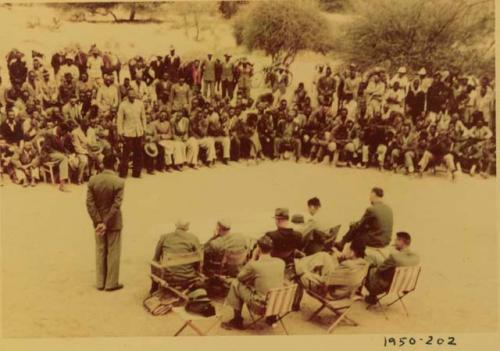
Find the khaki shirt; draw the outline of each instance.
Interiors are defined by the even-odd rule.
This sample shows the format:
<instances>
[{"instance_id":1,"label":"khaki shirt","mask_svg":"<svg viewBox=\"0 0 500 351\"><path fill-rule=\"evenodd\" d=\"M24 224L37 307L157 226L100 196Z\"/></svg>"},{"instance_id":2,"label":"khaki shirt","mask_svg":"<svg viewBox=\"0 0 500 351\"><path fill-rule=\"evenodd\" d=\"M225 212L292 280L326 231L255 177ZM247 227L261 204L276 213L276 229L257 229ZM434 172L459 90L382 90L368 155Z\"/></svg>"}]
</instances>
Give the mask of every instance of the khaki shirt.
<instances>
[{"instance_id":1,"label":"khaki shirt","mask_svg":"<svg viewBox=\"0 0 500 351\"><path fill-rule=\"evenodd\" d=\"M117 127L118 135L122 135L126 137L140 137L144 135L144 131L146 124L146 119L144 106L141 101L136 99L133 104L129 100L125 100L120 104L117 115Z\"/></svg>"}]
</instances>

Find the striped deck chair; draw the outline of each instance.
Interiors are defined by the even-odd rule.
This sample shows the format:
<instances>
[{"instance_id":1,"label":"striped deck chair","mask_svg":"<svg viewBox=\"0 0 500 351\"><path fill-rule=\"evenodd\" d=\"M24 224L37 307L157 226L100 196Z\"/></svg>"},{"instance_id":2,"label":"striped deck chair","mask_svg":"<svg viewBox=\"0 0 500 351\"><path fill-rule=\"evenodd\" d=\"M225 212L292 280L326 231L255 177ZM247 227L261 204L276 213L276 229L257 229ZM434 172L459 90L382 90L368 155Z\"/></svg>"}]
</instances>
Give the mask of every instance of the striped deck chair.
<instances>
[{"instance_id":1,"label":"striped deck chair","mask_svg":"<svg viewBox=\"0 0 500 351\"><path fill-rule=\"evenodd\" d=\"M180 285L180 284L172 282L168 282L169 278L169 274L166 268L183 265L199 263L199 276L203 277L201 271L203 259L203 252L199 251L200 252L178 253L172 253L162 256L160 263L153 261L150 263L151 269L150 278L162 287L170 291L176 295L182 300L187 301L188 297L186 293L187 288Z\"/></svg>"},{"instance_id":2,"label":"striped deck chair","mask_svg":"<svg viewBox=\"0 0 500 351\"><path fill-rule=\"evenodd\" d=\"M309 319L311 321L322 312L325 308L329 310L337 317L329 327L326 333L331 333L338 324L343 321L353 326L357 326L359 324L347 316L355 302L362 298L355 293L362 285L363 287L367 275L369 266L367 264L366 268L360 270L356 274L349 277L341 282L337 280L333 281L327 279L324 289L313 289L309 286L305 285L300 281L307 294L322 304L314 313L313 313ZM347 298L337 299L333 298L328 292L327 286L346 286L350 288L351 294Z\"/></svg>"},{"instance_id":3,"label":"striped deck chair","mask_svg":"<svg viewBox=\"0 0 500 351\"><path fill-rule=\"evenodd\" d=\"M184 322L182 326L177 331L173 336L178 336L188 327L196 332L197 335L202 336L207 336L210 331L217 325L220 324L220 320L222 319L222 314L224 309L226 305L225 301L222 308L216 311L216 315L210 317L206 317L199 315L191 313L185 310L185 307L175 307L171 310ZM197 322L205 322L208 321L213 321L206 329L202 329Z\"/></svg>"},{"instance_id":4,"label":"striped deck chair","mask_svg":"<svg viewBox=\"0 0 500 351\"><path fill-rule=\"evenodd\" d=\"M283 319L291 312L295 294L297 289L297 284L291 284L286 286L269 290L266 296L266 309L264 314L255 319L250 308L248 308L251 317L253 321L248 327L250 327L256 324L263 319L268 317L275 316L287 335L289 335L288 331L283 323Z\"/></svg>"},{"instance_id":5,"label":"striped deck chair","mask_svg":"<svg viewBox=\"0 0 500 351\"><path fill-rule=\"evenodd\" d=\"M396 267L392 281L389 289L387 292L377 296L377 303L383 312L386 319L388 318L385 312L385 309L390 306L399 301L403 307L405 311L407 316L410 316L406 307L403 301L404 297L415 290L421 270L421 267L417 265L418 266L406 266ZM397 297L389 303L382 305L380 301L382 298L389 297L387 296Z\"/></svg>"}]
</instances>

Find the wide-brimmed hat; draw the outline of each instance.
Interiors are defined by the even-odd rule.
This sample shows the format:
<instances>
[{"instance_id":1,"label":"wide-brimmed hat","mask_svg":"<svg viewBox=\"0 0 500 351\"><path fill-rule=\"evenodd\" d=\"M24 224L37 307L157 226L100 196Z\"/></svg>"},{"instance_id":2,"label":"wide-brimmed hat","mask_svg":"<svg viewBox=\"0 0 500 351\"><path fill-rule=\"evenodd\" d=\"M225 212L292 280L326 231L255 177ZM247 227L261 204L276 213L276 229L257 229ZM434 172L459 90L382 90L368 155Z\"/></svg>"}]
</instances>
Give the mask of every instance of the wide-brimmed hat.
<instances>
[{"instance_id":1,"label":"wide-brimmed hat","mask_svg":"<svg viewBox=\"0 0 500 351\"><path fill-rule=\"evenodd\" d=\"M209 302L211 301L210 298L209 298L206 290L202 288L198 288L188 293L187 295L190 301L195 301L199 302L204 301Z\"/></svg>"},{"instance_id":2,"label":"wide-brimmed hat","mask_svg":"<svg viewBox=\"0 0 500 351\"><path fill-rule=\"evenodd\" d=\"M419 75L426 75L427 73L426 69L425 68L421 68L418 72Z\"/></svg>"},{"instance_id":3,"label":"wide-brimmed hat","mask_svg":"<svg viewBox=\"0 0 500 351\"><path fill-rule=\"evenodd\" d=\"M279 219L289 219L289 212L288 208L276 208L274 218Z\"/></svg>"},{"instance_id":4,"label":"wide-brimmed hat","mask_svg":"<svg viewBox=\"0 0 500 351\"><path fill-rule=\"evenodd\" d=\"M102 153L103 149L102 145L98 144L92 144L90 145L89 146L89 150L93 153L95 154Z\"/></svg>"},{"instance_id":5,"label":"wide-brimmed hat","mask_svg":"<svg viewBox=\"0 0 500 351\"><path fill-rule=\"evenodd\" d=\"M148 156L153 158L158 156L159 151L157 145L154 143L153 142L149 142L144 145L144 150L145 152Z\"/></svg>"},{"instance_id":6,"label":"wide-brimmed hat","mask_svg":"<svg viewBox=\"0 0 500 351\"><path fill-rule=\"evenodd\" d=\"M402 66L398 69L398 73L404 74L407 73L406 67Z\"/></svg>"},{"instance_id":7,"label":"wide-brimmed hat","mask_svg":"<svg viewBox=\"0 0 500 351\"><path fill-rule=\"evenodd\" d=\"M222 219L219 219L217 223L222 227L226 229L231 229L231 222L226 218Z\"/></svg>"}]
</instances>

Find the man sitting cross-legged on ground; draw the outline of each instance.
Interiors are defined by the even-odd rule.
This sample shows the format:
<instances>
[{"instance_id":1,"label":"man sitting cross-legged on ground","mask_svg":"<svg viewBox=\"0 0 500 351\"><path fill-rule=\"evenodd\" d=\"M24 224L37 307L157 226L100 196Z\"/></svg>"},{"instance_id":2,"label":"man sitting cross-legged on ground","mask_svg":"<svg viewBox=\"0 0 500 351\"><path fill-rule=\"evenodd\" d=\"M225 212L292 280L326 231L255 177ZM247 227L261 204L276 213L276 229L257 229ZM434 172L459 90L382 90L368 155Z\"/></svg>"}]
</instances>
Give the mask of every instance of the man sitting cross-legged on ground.
<instances>
[{"instance_id":1,"label":"man sitting cross-legged on ground","mask_svg":"<svg viewBox=\"0 0 500 351\"><path fill-rule=\"evenodd\" d=\"M221 262L225 253L242 251L247 249L247 242L245 238L242 234L231 232L231 224L229 220L225 219L222 219L217 222L214 234L204 246L204 273L209 277L218 273L217 268L220 266L213 263ZM222 274L235 277L242 267L240 266L234 266L226 268L229 269Z\"/></svg>"},{"instance_id":2,"label":"man sitting cross-legged on ground","mask_svg":"<svg viewBox=\"0 0 500 351\"><path fill-rule=\"evenodd\" d=\"M272 257L271 253L273 246L273 241L266 235L258 240L257 244L258 246L253 259L245 265L231 285L226 301L234 309L234 315L231 320L222 323L222 327L226 329L243 329L243 321L242 312L243 304L247 304L250 309L255 310L262 314L265 310L265 296L270 289L282 287L284 283L285 264L281 259ZM269 318L266 320L269 324L274 322L274 318Z\"/></svg>"},{"instance_id":3,"label":"man sitting cross-legged on ground","mask_svg":"<svg viewBox=\"0 0 500 351\"><path fill-rule=\"evenodd\" d=\"M411 235L405 232L397 232L394 245L395 249L389 255L389 257L378 267L370 269L366 283L366 287L370 294L365 299L368 304L377 304L377 295L378 295L387 291L391 285L395 270L396 267L405 266L413 266L418 264L420 260L418 255L410 249L411 241Z\"/></svg>"},{"instance_id":4,"label":"man sitting cross-legged on ground","mask_svg":"<svg viewBox=\"0 0 500 351\"><path fill-rule=\"evenodd\" d=\"M362 218L357 222L353 223L340 242L335 245L339 251L343 250L345 244L352 241L357 238L362 239L366 246L366 259L374 266L378 266L384 261L388 254L387 249L391 239L393 227L393 213L391 208L382 201L384 194L383 189L374 186L370 194L370 200L371 206L367 208Z\"/></svg>"},{"instance_id":5,"label":"man sitting cross-legged on ground","mask_svg":"<svg viewBox=\"0 0 500 351\"><path fill-rule=\"evenodd\" d=\"M153 259L156 262L160 263L163 256L170 254L180 254L201 251L201 245L197 236L189 232L190 222L183 220L178 220L175 225L176 228L174 232L162 235L158 241ZM196 264L186 264L168 268L169 277L167 282L170 284L187 288L198 280L199 276ZM157 290L158 286L154 283L151 289L151 293Z\"/></svg>"},{"instance_id":6,"label":"man sitting cross-legged on ground","mask_svg":"<svg viewBox=\"0 0 500 351\"><path fill-rule=\"evenodd\" d=\"M344 254L330 254L326 252L321 252L297 260L295 265L298 277L306 288L321 292L326 289L333 299L337 299L348 298L354 290L358 288L354 282L358 280L360 274L366 274L368 267L368 262L364 259L365 255L365 246L361 239L353 241Z\"/></svg>"}]
</instances>

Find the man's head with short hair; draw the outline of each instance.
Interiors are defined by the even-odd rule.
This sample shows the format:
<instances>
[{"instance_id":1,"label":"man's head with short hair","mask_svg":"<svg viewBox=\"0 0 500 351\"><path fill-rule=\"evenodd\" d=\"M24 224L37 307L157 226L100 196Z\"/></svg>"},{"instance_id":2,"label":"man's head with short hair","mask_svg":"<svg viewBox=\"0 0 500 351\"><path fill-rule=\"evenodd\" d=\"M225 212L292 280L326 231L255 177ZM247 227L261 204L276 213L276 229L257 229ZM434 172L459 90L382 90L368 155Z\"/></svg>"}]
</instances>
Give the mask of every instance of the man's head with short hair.
<instances>
[{"instance_id":1,"label":"man's head with short hair","mask_svg":"<svg viewBox=\"0 0 500 351\"><path fill-rule=\"evenodd\" d=\"M411 237L409 233L405 232L400 232L396 233L395 245L396 249L400 251L401 250L411 245Z\"/></svg>"},{"instance_id":2,"label":"man's head with short hair","mask_svg":"<svg viewBox=\"0 0 500 351\"><path fill-rule=\"evenodd\" d=\"M289 212L288 208L277 208L275 211L275 215L274 217L278 228L282 227L286 227L289 220Z\"/></svg>"},{"instance_id":3,"label":"man's head with short hair","mask_svg":"<svg viewBox=\"0 0 500 351\"><path fill-rule=\"evenodd\" d=\"M378 187L373 187L370 193L370 202L372 203L381 201L384 195L384 192L382 188Z\"/></svg>"},{"instance_id":4,"label":"man's head with short hair","mask_svg":"<svg viewBox=\"0 0 500 351\"><path fill-rule=\"evenodd\" d=\"M117 159L115 155L113 154L108 154L104 156L103 160L103 164L104 168L110 170L114 170L117 162Z\"/></svg>"},{"instance_id":5,"label":"man's head with short hair","mask_svg":"<svg viewBox=\"0 0 500 351\"><path fill-rule=\"evenodd\" d=\"M319 199L320 198L314 197L307 201L308 208L311 215L314 215L321 206L321 203Z\"/></svg>"},{"instance_id":6,"label":"man's head with short hair","mask_svg":"<svg viewBox=\"0 0 500 351\"><path fill-rule=\"evenodd\" d=\"M258 239L257 244L259 249L262 254L270 254L272 250L273 246L273 242L271 238L269 236L265 235Z\"/></svg>"}]
</instances>

